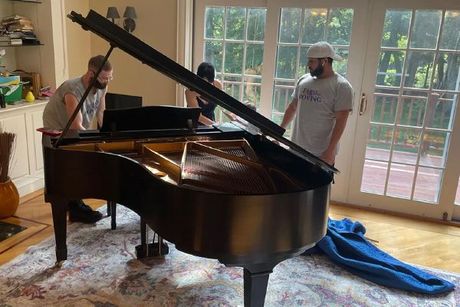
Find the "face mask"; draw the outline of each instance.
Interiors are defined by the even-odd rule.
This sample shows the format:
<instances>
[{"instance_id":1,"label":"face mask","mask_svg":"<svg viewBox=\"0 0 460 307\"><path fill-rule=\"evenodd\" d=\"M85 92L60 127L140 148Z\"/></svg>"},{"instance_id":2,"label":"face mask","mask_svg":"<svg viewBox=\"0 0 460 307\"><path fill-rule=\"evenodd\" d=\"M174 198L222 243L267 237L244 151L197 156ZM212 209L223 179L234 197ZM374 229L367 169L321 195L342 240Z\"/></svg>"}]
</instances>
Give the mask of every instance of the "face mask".
<instances>
[{"instance_id":1,"label":"face mask","mask_svg":"<svg viewBox=\"0 0 460 307\"><path fill-rule=\"evenodd\" d=\"M104 89L108 86L107 85L105 82L104 84L99 82L97 79L94 85L94 87L96 87L98 89Z\"/></svg>"},{"instance_id":2,"label":"face mask","mask_svg":"<svg viewBox=\"0 0 460 307\"><path fill-rule=\"evenodd\" d=\"M102 83L98 80L96 80L94 84L94 87L98 89L104 89L108 86L107 85L106 83ZM94 77L92 77L91 82L94 80Z\"/></svg>"}]
</instances>

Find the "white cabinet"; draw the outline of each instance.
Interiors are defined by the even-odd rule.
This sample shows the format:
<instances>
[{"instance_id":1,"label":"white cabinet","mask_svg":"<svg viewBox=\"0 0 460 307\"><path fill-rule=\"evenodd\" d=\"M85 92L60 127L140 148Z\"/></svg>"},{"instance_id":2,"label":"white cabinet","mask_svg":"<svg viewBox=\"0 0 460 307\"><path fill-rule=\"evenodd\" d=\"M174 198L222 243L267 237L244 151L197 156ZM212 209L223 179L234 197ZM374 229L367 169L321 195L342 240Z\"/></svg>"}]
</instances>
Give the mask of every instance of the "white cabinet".
<instances>
[{"instance_id":1,"label":"white cabinet","mask_svg":"<svg viewBox=\"0 0 460 307\"><path fill-rule=\"evenodd\" d=\"M15 183L21 196L28 194L43 187L43 163L41 139L41 134L35 130L43 125L42 120L42 116L46 101L37 101L34 103L22 103L14 105L7 105L7 109L0 109L0 126L4 131L11 132L16 134L16 138L10 170L10 176Z\"/></svg>"}]
</instances>

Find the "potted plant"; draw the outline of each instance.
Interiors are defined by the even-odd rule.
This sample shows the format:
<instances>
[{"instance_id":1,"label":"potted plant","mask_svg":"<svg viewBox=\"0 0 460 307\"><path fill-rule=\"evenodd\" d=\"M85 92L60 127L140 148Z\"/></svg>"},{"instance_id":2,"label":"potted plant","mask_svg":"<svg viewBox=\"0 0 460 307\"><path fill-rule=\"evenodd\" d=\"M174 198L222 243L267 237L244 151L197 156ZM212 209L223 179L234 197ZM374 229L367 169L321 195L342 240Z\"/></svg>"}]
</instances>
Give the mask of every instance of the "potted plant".
<instances>
[{"instance_id":1,"label":"potted plant","mask_svg":"<svg viewBox=\"0 0 460 307\"><path fill-rule=\"evenodd\" d=\"M16 187L14 183L9 176L9 169L14 147L16 135L13 133L5 132L0 129L0 218L4 218L12 216L16 211L19 204L19 194Z\"/></svg>"}]
</instances>

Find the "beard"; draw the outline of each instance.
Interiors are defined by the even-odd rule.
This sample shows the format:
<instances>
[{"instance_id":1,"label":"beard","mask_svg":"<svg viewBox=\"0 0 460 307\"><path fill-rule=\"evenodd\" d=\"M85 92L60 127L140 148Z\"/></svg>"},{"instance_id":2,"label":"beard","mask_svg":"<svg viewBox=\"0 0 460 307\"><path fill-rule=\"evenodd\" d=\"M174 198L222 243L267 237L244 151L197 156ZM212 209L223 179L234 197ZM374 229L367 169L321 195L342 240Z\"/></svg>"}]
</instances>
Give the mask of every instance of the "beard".
<instances>
[{"instance_id":1,"label":"beard","mask_svg":"<svg viewBox=\"0 0 460 307\"><path fill-rule=\"evenodd\" d=\"M317 77L321 76L322 72L323 74L324 68L322 65L318 65L318 67L316 69L312 70L310 70L310 75L313 77Z\"/></svg>"}]
</instances>

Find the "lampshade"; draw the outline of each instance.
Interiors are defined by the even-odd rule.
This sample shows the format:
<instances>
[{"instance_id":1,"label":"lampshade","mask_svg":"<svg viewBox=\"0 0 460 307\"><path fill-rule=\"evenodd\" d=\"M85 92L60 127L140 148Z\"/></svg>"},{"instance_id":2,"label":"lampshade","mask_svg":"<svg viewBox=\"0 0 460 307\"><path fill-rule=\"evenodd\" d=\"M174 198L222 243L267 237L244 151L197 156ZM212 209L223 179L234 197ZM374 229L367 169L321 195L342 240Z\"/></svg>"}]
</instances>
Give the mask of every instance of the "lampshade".
<instances>
[{"instance_id":1,"label":"lampshade","mask_svg":"<svg viewBox=\"0 0 460 307\"><path fill-rule=\"evenodd\" d=\"M127 18L136 19L137 17L137 15L134 7L130 6L127 6L124 12L124 13L123 17Z\"/></svg>"},{"instance_id":2,"label":"lampshade","mask_svg":"<svg viewBox=\"0 0 460 307\"><path fill-rule=\"evenodd\" d=\"M121 18L120 17L119 13L116 7L108 7L107 14L106 13L106 18L113 19Z\"/></svg>"}]
</instances>

